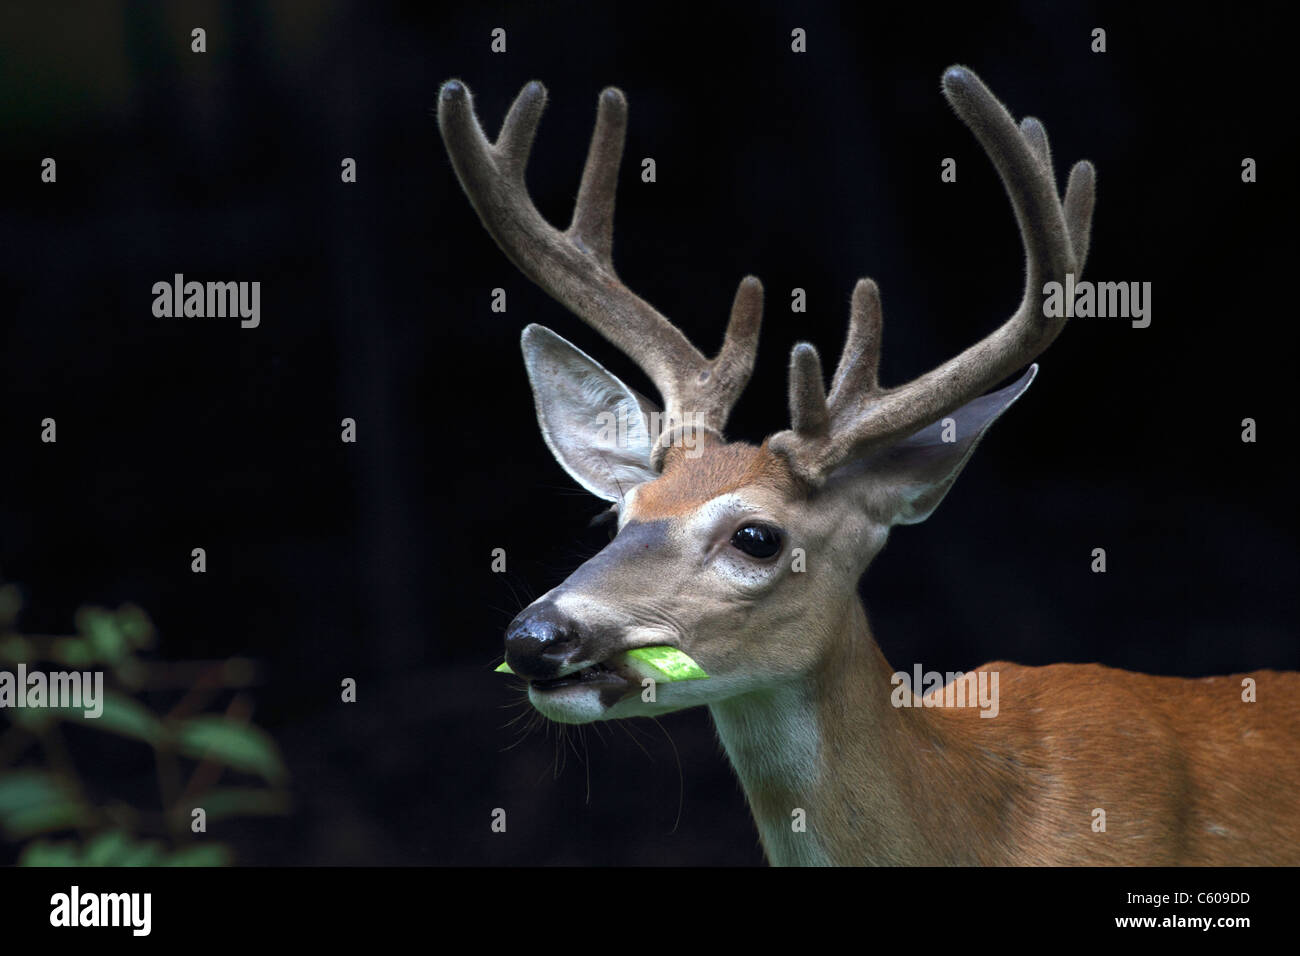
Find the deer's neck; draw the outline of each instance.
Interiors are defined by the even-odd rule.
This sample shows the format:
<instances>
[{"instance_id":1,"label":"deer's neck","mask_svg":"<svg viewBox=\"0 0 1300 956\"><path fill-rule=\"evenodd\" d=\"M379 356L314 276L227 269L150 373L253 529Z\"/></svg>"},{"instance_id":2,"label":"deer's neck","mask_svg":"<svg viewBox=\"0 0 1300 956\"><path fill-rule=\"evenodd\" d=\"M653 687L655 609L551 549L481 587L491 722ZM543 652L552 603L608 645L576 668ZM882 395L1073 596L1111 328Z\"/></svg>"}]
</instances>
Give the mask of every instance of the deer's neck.
<instances>
[{"instance_id":1,"label":"deer's neck","mask_svg":"<svg viewBox=\"0 0 1300 956\"><path fill-rule=\"evenodd\" d=\"M824 835L805 826L812 796L824 785L824 746L819 714L812 688L806 682L798 681L714 703L710 708L719 736L745 791L769 861L775 865L827 865L833 863Z\"/></svg>"},{"instance_id":2,"label":"deer's neck","mask_svg":"<svg viewBox=\"0 0 1300 956\"><path fill-rule=\"evenodd\" d=\"M732 698L710 706L719 735L745 791L770 863L777 865L855 864L921 864L943 862L979 862L985 834L980 832L966 848L959 828L984 826L977 809L991 790L1005 783L990 778L990 768L975 757L979 748L966 743L967 730L979 731L970 721L935 708L896 708L891 702L893 671L871 635L861 603L855 596L844 610L836 638L815 672L779 686Z\"/></svg>"}]
</instances>

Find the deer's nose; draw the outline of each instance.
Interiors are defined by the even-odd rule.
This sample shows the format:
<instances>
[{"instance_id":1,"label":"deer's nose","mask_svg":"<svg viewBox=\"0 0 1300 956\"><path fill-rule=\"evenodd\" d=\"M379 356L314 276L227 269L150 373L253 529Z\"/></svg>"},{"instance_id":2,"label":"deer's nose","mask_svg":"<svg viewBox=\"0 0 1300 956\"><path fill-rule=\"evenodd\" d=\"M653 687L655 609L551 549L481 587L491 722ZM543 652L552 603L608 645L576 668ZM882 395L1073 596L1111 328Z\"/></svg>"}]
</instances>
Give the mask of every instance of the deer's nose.
<instances>
[{"instance_id":1,"label":"deer's nose","mask_svg":"<svg viewBox=\"0 0 1300 956\"><path fill-rule=\"evenodd\" d=\"M506 661L516 674L528 680L546 680L556 677L561 668L572 661L579 651L580 643L577 626L548 602L525 609L509 625L505 638Z\"/></svg>"}]
</instances>

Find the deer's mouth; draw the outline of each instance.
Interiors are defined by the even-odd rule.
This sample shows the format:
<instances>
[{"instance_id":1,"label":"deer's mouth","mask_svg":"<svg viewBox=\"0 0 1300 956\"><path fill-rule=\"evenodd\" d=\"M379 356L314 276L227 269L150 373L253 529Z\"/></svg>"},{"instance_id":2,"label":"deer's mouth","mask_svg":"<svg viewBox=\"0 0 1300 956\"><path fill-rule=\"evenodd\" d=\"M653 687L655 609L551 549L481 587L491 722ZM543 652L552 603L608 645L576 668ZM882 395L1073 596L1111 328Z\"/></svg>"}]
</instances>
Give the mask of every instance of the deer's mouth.
<instances>
[{"instance_id":1,"label":"deer's mouth","mask_svg":"<svg viewBox=\"0 0 1300 956\"><path fill-rule=\"evenodd\" d=\"M623 686L629 684L629 679L621 674L608 663L598 663L578 671L556 678L544 680L533 680L528 683L531 689L546 693L574 686L586 685Z\"/></svg>"}]
</instances>

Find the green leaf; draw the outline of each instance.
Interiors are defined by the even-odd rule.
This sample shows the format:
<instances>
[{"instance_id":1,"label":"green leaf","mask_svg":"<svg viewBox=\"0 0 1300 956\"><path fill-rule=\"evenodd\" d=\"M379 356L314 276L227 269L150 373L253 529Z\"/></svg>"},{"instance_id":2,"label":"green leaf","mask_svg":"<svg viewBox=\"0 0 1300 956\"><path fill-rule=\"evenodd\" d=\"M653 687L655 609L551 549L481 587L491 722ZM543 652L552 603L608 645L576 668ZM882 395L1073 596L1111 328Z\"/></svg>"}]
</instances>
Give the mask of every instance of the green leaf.
<instances>
[{"instance_id":1,"label":"green leaf","mask_svg":"<svg viewBox=\"0 0 1300 956\"><path fill-rule=\"evenodd\" d=\"M287 772L273 739L264 731L252 725L233 722L223 717L201 716L184 722L178 733L178 739L182 752L191 757L216 760L234 769L260 775L273 783L283 782L287 777Z\"/></svg>"},{"instance_id":2,"label":"green leaf","mask_svg":"<svg viewBox=\"0 0 1300 956\"><path fill-rule=\"evenodd\" d=\"M91 866L108 866L117 865L117 861L130 846L131 842L130 836L124 831L115 829L103 832L92 838L85 848L82 865Z\"/></svg>"},{"instance_id":3,"label":"green leaf","mask_svg":"<svg viewBox=\"0 0 1300 956\"><path fill-rule=\"evenodd\" d=\"M225 866L232 862L232 853L225 845L215 844L188 847L168 854L158 840L137 841L124 831L112 830L94 836L84 849L74 840L58 841L38 840L27 845L20 856L19 865L36 867L113 866L135 867L142 866Z\"/></svg>"},{"instance_id":4,"label":"green leaf","mask_svg":"<svg viewBox=\"0 0 1300 956\"><path fill-rule=\"evenodd\" d=\"M669 682L702 679L706 679L710 676L690 656L675 648L664 646L638 648L628 652L627 657L640 663L643 671L647 669L653 672L642 674L661 682Z\"/></svg>"},{"instance_id":5,"label":"green leaf","mask_svg":"<svg viewBox=\"0 0 1300 956\"><path fill-rule=\"evenodd\" d=\"M504 662L494 669L494 672L514 675L514 673L507 663Z\"/></svg>"},{"instance_id":6,"label":"green leaf","mask_svg":"<svg viewBox=\"0 0 1300 956\"><path fill-rule=\"evenodd\" d=\"M79 865L78 847L73 841L51 842L44 839L29 844L25 847L18 861L18 866L41 867L70 867Z\"/></svg>"},{"instance_id":7,"label":"green leaf","mask_svg":"<svg viewBox=\"0 0 1300 956\"><path fill-rule=\"evenodd\" d=\"M68 637L66 638L57 638L53 641L51 655L54 661L76 668L88 666L96 661L96 649L88 639Z\"/></svg>"},{"instance_id":8,"label":"green leaf","mask_svg":"<svg viewBox=\"0 0 1300 956\"><path fill-rule=\"evenodd\" d=\"M100 659L109 662L116 662L129 653L129 644L118 623L116 616L103 608L90 607L80 609L75 616L75 623L78 631L86 637Z\"/></svg>"},{"instance_id":9,"label":"green leaf","mask_svg":"<svg viewBox=\"0 0 1300 956\"><path fill-rule=\"evenodd\" d=\"M15 709L11 712L16 722L29 729L35 730L48 721L57 718L120 736L134 738L157 747L166 741L167 733L165 726L145 707L130 697L114 691L103 691L101 714L97 717L88 717L84 699L82 707L52 707Z\"/></svg>"},{"instance_id":10,"label":"green leaf","mask_svg":"<svg viewBox=\"0 0 1300 956\"><path fill-rule=\"evenodd\" d=\"M88 725L123 736L138 739L157 747L164 739L166 734L164 726L152 712L132 698L113 691L105 691L103 699L103 709L99 718L87 719Z\"/></svg>"},{"instance_id":11,"label":"green leaf","mask_svg":"<svg viewBox=\"0 0 1300 956\"><path fill-rule=\"evenodd\" d=\"M134 843L128 847L115 864L122 867L135 867L156 866L161 864L164 858L164 849L159 840L147 840Z\"/></svg>"},{"instance_id":12,"label":"green leaf","mask_svg":"<svg viewBox=\"0 0 1300 956\"><path fill-rule=\"evenodd\" d=\"M130 644L137 648L143 648L151 645L155 636L154 625L144 610L133 604L124 604L118 610L116 614L117 625L120 632Z\"/></svg>"},{"instance_id":13,"label":"green leaf","mask_svg":"<svg viewBox=\"0 0 1300 956\"><path fill-rule=\"evenodd\" d=\"M216 820L230 817L276 815L288 813L290 806L289 798L286 793L257 788L226 787L211 789L192 802L205 811L209 820ZM189 808L182 808L182 812L188 817Z\"/></svg>"},{"instance_id":14,"label":"green leaf","mask_svg":"<svg viewBox=\"0 0 1300 956\"><path fill-rule=\"evenodd\" d=\"M228 866L232 860L232 854L228 848L219 844L189 847L173 854L164 860L162 865L167 866L202 867L209 867Z\"/></svg>"},{"instance_id":15,"label":"green leaf","mask_svg":"<svg viewBox=\"0 0 1300 956\"><path fill-rule=\"evenodd\" d=\"M65 830L84 826L92 822L93 817L88 807L73 798L61 797L52 802L36 807L32 807L10 813L4 821L4 832L13 840L22 840L38 834Z\"/></svg>"},{"instance_id":16,"label":"green leaf","mask_svg":"<svg viewBox=\"0 0 1300 956\"><path fill-rule=\"evenodd\" d=\"M11 814L67 797L67 789L53 773L37 770L19 770L8 772L0 777L0 824Z\"/></svg>"}]
</instances>

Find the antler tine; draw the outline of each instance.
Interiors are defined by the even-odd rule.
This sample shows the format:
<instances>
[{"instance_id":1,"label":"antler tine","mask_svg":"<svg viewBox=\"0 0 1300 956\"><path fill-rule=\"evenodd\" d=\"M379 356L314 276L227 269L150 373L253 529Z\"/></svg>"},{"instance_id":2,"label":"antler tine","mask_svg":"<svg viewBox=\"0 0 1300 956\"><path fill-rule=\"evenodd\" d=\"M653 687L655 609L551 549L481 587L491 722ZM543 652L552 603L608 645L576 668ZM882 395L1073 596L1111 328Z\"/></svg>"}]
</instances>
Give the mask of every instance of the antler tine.
<instances>
[{"instance_id":1,"label":"antler tine","mask_svg":"<svg viewBox=\"0 0 1300 956\"><path fill-rule=\"evenodd\" d=\"M540 83L530 82L518 95L509 109L496 143L491 147L494 154L499 157L502 171L510 181L522 184L527 163L547 98L546 92ZM485 142L485 137L479 137Z\"/></svg>"},{"instance_id":2,"label":"antler tine","mask_svg":"<svg viewBox=\"0 0 1300 956\"><path fill-rule=\"evenodd\" d=\"M707 373L715 390L725 398L729 409L739 397L750 377L755 363L763 306L763 290L760 280L751 275L743 278L737 288L722 346Z\"/></svg>"},{"instance_id":3,"label":"antler tine","mask_svg":"<svg viewBox=\"0 0 1300 956\"><path fill-rule=\"evenodd\" d=\"M566 234L589 250L604 269L612 271L613 218L617 188L617 175L620 167L626 131L627 105L623 94L617 88L606 88L600 95L595 129L584 168L571 224Z\"/></svg>"},{"instance_id":4,"label":"antler tine","mask_svg":"<svg viewBox=\"0 0 1300 956\"><path fill-rule=\"evenodd\" d=\"M511 106L496 142L489 142L473 110L472 97L464 83L452 79L441 87L437 119L456 174L485 227L510 260L541 288L572 311L640 366L661 393L668 419L661 443L684 422L719 434L752 371L761 316L762 290L756 278L746 277L738 291L722 349L712 362L704 357L669 320L624 285L617 277L612 261L614 206L627 122L627 101L620 90L608 87L600 95L595 125L570 226L563 233L545 221L529 197L524 180L526 163L546 100L546 89L537 81L527 83Z\"/></svg>"},{"instance_id":5,"label":"antler tine","mask_svg":"<svg viewBox=\"0 0 1300 956\"><path fill-rule=\"evenodd\" d=\"M1090 243L1090 227L1095 198L1095 170L1088 161L1080 161L1071 169L1063 205L1066 224L1076 262L1076 279L1082 272L1086 261Z\"/></svg>"},{"instance_id":6,"label":"antler tine","mask_svg":"<svg viewBox=\"0 0 1300 956\"><path fill-rule=\"evenodd\" d=\"M1065 317L1046 317L1041 306L1041 291L1046 281L1063 281L1067 272L1079 277L1088 251L1095 178L1091 164L1083 160L1072 167L1063 204L1059 199L1046 131L1040 121L1028 117L1018 125L971 70L957 66L945 70L942 88L953 109L974 134L996 168L1012 203L1026 253L1026 284L1020 307L1002 326L949 361L905 385L883 390L876 381L882 325L878 289L867 279L855 288L850 328L828 401L812 394L820 389L820 365L811 346L798 345L792 355L790 392L792 428L770 438L769 448L787 457L795 474L815 487L840 463L898 440L950 412L1031 361L1052 342L1064 326Z\"/></svg>"},{"instance_id":7,"label":"antler tine","mask_svg":"<svg viewBox=\"0 0 1300 956\"><path fill-rule=\"evenodd\" d=\"M882 338L883 317L879 291L875 281L861 278L855 286L852 298L850 324L845 344L832 384L829 401L836 404L843 403L842 395L874 393L878 388L878 371Z\"/></svg>"},{"instance_id":8,"label":"antler tine","mask_svg":"<svg viewBox=\"0 0 1300 956\"><path fill-rule=\"evenodd\" d=\"M824 391L823 373L819 354L813 345L806 343L799 343L792 349L789 379L789 400L792 428L800 435L819 436L824 435L830 423L830 411Z\"/></svg>"},{"instance_id":9,"label":"antler tine","mask_svg":"<svg viewBox=\"0 0 1300 956\"><path fill-rule=\"evenodd\" d=\"M1036 117L1024 117L1020 123L1020 129L1022 134L1031 147L1051 181L1054 196L1056 192L1056 182L1053 167L1050 146L1045 127Z\"/></svg>"}]
</instances>

